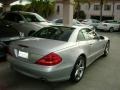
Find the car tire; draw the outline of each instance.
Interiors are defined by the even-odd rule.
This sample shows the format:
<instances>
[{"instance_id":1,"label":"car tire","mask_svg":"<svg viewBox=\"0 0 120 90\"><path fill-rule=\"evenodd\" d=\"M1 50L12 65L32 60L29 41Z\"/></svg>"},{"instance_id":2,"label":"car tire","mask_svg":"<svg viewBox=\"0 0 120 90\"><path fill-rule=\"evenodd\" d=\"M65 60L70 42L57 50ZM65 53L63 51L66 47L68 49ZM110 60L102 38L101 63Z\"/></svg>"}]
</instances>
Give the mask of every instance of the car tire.
<instances>
[{"instance_id":1,"label":"car tire","mask_svg":"<svg viewBox=\"0 0 120 90\"><path fill-rule=\"evenodd\" d=\"M109 53L110 43L108 41L107 44L106 44L103 56L107 56Z\"/></svg>"},{"instance_id":2,"label":"car tire","mask_svg":"<svg viewBox=\"0 0 120 90\"><path fill-rule=\"evenodd\" d=\"M73 70L71 74L70 80L73 82L79 82L82 78L84 74L86 64L85 66L85 58L82 56L80 56L76 62L74 66Z\"/></svg>"},{"instance_id":3,"label":"car tire","mask_svg":"<svg viewBox=\"0 0 120 90\"><path fill-rule=\"evenodd\" d=\"M113 32L114 30L114 28L112 26L109 30L109 32Z\"/></svg>"}]
</instances>

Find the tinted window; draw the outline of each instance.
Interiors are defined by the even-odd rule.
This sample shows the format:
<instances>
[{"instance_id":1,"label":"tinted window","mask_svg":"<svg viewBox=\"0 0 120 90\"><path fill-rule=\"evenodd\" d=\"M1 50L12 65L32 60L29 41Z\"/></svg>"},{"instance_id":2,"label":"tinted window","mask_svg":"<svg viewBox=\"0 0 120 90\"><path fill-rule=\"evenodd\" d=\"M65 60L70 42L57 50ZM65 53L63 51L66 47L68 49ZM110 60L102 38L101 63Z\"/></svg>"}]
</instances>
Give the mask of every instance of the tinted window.
<instances>
[{"instance_id":1,"label":"tinted window","mask_svg":"<svg viewBox=\"0 0 120 90\"><path fill-rule=\"evenodd\" d=\"M15 13L7 13L4 18L4 20L13 21L14 22L18 22L23 20L21 16L19 14Z\"/></svg>"},{"instance_id":2,"label":"tinted window","mask_svg":"<svg viewBox=\"0 0 120 90\"><path fill-rule=\"evenodd\" d=\"M70 36L72 33L74 29L75 28L63 27L58 26L60 27L55 26L57 27L52 26L54 27L49 27L43 28L35 33L34 32L33 37L36 37L43 38L56 40L67 41L69 40Z\"/></svg>"},{"instance_id":3,"label":"tinted window","mask_svg":"<svg viewBox=\"0 0 120 90\"><path fill-rule=\"evenodd\" d=\"M62 19L58 19L58 21L57 19L55 23L63 23L63 20Z\"/></svg>"},{"instance_id":4,"label":"tinted window","mask_svg":"<svg viewBox=\"0 0 120 90\"><path fill-rule=\"evenodd\" d=\"M77 41L81 41L85 40L85 38L82 32L80 31L79 31L77 39Z\"/></svg>"}]
</instances>

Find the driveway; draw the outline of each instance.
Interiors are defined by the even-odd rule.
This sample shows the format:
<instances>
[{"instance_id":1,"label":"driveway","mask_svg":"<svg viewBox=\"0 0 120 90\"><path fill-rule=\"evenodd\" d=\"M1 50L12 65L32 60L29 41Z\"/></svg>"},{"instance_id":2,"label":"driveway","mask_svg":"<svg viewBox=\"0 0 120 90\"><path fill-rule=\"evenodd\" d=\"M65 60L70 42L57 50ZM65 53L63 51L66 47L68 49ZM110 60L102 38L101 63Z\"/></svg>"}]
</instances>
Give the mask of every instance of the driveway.
<instances>
[{"instance_id":1,"label":"driveway","mask_svg":"<svg viewBox=\"0 0 120 90\"><path fill-rule=\"evenodd\" d=\"M22 75L11 70L10 67L9 63L6 61L0 62L0 90L120 90L120 32L115 32L111 33L105 32L98 32L102 35L105 35L109 37L111 40L111 45L110 54L106 57L105 58L103 57L100 58L87 68L83 79L78 83L70 83L69 81L57 82L47 82L35 79Z\"/></svg>"}]
</instances>

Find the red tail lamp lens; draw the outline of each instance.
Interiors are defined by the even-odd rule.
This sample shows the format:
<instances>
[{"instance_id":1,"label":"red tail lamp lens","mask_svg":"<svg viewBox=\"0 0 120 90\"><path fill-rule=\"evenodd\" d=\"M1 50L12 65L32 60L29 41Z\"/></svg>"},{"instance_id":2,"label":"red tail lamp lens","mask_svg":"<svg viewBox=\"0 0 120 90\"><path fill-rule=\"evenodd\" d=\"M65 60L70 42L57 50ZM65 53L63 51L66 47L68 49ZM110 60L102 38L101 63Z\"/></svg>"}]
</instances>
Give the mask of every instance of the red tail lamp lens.
<instances>
[{"instance_id":1,"label":"red tail lamp lens","mask_svg":"<svg viewBox=\"0 0 120 90\"><path fill-rule=\"evenodd\" d=\"M52 66L58 64L62 61L62 58L57 54L52 52L52 53L49 54L43 57L38 60L37 60L36 64L48 66Z\"/></svg>"}]
</instances>

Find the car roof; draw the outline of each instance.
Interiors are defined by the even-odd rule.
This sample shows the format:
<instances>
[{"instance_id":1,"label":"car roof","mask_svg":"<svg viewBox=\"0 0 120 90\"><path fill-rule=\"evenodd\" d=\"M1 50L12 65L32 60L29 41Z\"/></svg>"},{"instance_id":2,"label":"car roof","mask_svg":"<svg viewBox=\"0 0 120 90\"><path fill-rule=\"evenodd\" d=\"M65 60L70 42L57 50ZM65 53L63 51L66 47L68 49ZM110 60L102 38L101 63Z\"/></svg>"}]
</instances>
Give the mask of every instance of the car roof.
<instances>
[{"instance_id":1,"label":"car roof","mask_svg":"<svg viewBox=\"0 0 120 90\"><path fill-rule=\"evenodd\" d=\"M54 19L53 21L62 20L64 19L62 18L56 18L58 19ZM72 19L77 21L79 20L76 19Z\"/></svg>"},{"instance_id":2,"label":"car roof","mask_svg":"<svg viewBox=\"0 0 120 90\"><path fill-rule=\"evenodd\" d=\"M20 11L10 11L6 13L13 13L24 14L36 14L32 12Z\"/></svg>"},{"instance_id":3,"label":"car roof","mask_svg":"<svg viewBox=\"0 0 120 90\"><path fill-rule=\"evenodd\" d=\"M51 26L55 27L54 26L67 27L76 28L74 29L79 30L83 28L88 28L88 26L86 25L77 26L77 25L70 26L58 25L51 25Z\"/></svg>"}]
</instances>

